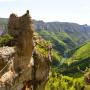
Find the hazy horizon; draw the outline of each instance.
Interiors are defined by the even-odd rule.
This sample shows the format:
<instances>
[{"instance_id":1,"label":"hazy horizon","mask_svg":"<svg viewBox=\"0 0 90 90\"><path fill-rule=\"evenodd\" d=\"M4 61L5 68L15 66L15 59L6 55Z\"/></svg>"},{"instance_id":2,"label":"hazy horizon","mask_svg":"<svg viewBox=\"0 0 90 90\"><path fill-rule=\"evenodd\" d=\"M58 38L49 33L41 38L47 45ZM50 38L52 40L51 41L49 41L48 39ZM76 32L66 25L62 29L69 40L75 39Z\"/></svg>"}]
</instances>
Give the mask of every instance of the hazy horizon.
<instances>
[{"instance_id":1,"label":"hazy horizon","mask_svg":"<svg viewBox=\"0 0 90 90\"><path fill-rule=\"evenodd\" d=\"M83 25L81 24L86 24L90 25L90 14L89 9L90 11L90 4L89 6L90 1L88 0L66 0L68 1L64 0L38 0L39 1L33 0L22 0L24 1L18 0L19 1L15 0L0 0L0 17L4 18L8 18L11 13L14 13L20 16L26 12L26 10L30 10L31 16L33 19L38 20L42 20L46 22L58 21L59 22L66 22L77 23Z\"/></svg>"}]
</instances>

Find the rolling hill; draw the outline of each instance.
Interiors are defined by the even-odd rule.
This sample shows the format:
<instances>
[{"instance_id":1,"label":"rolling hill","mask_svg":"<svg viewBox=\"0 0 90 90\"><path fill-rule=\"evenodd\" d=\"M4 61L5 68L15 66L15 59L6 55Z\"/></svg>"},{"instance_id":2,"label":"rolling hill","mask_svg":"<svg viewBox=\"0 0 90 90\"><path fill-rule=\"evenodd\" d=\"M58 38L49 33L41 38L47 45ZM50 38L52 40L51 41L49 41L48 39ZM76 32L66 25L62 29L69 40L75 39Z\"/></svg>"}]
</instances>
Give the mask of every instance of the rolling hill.
<instances>
[{"instance_id":1,"label":"rolling hill","mask_svg":"<svg viewBox=\"0 0 90 90\"><path fill-rule=\"evenodd\" d=\"M79 72L83 73L80 71L84 70L83 71L87 68L90 68L90 42L88 42L86 43L78 48L79 49L76 49L72 55L71 56L71 57L66 60L62 66L63 67L65 68L62 70L62 72L66 73L66 72L70 73L74 72L75 73Z\"/></svg>"},{"instance_id":2,"label":"rolling hill","mask_svg":"<svg viewBox=\"0 0 90 90\"><path fill-rule=\"evenodd\" d=\"M36 31L45 30L49 32L60 33L64 32L69 35L72 39L78 43L82 43L85 39L86 40L90 38L90 26L86 25L80 25L75 23L61 22L50 22L36 21L35 20L33 21L35 26Z\"/></svg>"}]
</instances>

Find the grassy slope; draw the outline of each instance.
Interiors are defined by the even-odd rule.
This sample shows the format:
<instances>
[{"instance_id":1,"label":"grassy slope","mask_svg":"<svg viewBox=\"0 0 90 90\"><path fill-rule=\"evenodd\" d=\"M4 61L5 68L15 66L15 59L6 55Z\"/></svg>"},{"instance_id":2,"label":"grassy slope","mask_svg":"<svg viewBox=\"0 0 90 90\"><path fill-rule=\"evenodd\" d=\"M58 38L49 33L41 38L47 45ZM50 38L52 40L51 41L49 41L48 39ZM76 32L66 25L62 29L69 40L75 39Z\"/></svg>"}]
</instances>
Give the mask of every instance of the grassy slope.
<instances>
[{"instance_id":1,"label":"grassy slope","mask_svg":"<svg viewBox=\"0 0 90 90\"><path fill-rule=\"evenodd\" d=\"M56 90L90 90L90 85L86 85L85 82L84 77L84 73L83 73L79 70L85 70L86 67L89 67L90 68L89 62L90 62L89 60L90 56L90 42L89 42L85 44L75 50L74 53L71 58L69 58L65 64L65 65L58 69L60 69L60 72L56 73L57 72L53 70L50 77L49 76L49 80L46 85L46 90L53 90L51 89ZM70 62L69 65L69 67L67 63Z\"/></svg>"},{"instance_id":2,"label":"grassy slope","mask_svg":"<svg viewBox=\"0 0 90 90\"><path fill-rule=\"evenodd\" d=\"M75 52L70 59L71 60L75 61L76 60L81 60L86 59L90 57L90 42L87 43L75 51Z\"/></svg>"},{"instance_id":3,"label":"grassy slope","mask_svg":"<svg viewBox=\"0 0 90 90\"><path fill-rule=\"evenodd\" d=\"M40 30L42 31L37 32L46 40L52 41L51 42L53 45L54 49L55 49L63 55L65 51L68 51L66 50L71 49L76 46L73 40L72 39L67 33L63 32L58 33L50 32L49 32L45 30Z\"/></svg>"}]
</instances>

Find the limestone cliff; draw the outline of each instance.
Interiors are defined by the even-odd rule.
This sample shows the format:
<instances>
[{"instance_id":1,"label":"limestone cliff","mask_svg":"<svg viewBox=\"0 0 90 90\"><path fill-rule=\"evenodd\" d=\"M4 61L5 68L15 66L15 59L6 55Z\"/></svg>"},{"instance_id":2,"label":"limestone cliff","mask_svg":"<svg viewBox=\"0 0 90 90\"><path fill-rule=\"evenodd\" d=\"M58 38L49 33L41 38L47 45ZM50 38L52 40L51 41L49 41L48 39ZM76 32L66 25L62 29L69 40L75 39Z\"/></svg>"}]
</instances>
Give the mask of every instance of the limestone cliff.
<instances>
[{"instance_id":1,"label":"limestone cliff","mask_svg":"<svg viewBox=\"0 0 90 90\"><path fill-rule=\"evenodd\" d=\"M17 66L17 67L24 68L25 68L28 63L29 59L30 60L32 53L33 47L32 43L33 45L32 40L33 36L32 23L31 19L28 12L26 14L20 17L18 17L14 14L11 14L10 17L9 21L8 28L10 35L12 35L14 37L15 45L17 48L16 47L17 54L16 58L17 58L15 61L15 62ZM25 62L25 64L24 65L20 65L23 63ZM21 60L21 59L25 59L26 60Z\"/></svg>"},{"instance_id":2,"label":"limestone cliff","mask_svg":"<svg viewBox=\"0 0 90 90\"><path fill-rule=\"evenodd\" d=\"M13 56L14 57L13 64L14 73L18 74L15 76L18 76L14 79L14 83L13 85L9 85L10 87L11 88L7 89L8 90L44 90L45 88L46 81L48 80L48 76L51 62L51 49L50 44L41 38L38 34L34 32L32 26L33 26L31 18L29 15L29 11L27 11L23 16L19 17L17 15L13 14L10 15L8 26L9 34L14 37L13 41L9 42L10 46L14 46L15 48L15 52ZM4 89L1 90L6 90L5 87ZM12 60L12 57L11 58ZM5 84L6 86L6 83Z\"/></svg>"}]
</instances>

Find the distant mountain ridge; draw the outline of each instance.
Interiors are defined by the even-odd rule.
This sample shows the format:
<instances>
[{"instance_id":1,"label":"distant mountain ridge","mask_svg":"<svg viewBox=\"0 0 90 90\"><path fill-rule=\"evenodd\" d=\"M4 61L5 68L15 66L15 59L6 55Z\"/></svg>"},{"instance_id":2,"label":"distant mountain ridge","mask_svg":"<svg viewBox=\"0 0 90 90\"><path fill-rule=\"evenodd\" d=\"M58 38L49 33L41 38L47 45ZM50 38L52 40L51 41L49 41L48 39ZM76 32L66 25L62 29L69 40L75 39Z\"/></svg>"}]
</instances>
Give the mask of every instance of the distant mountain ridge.
<instances>
[{"instance_id":1,"label":"distant mountain ridge","mask_svg":"<svg viewBox=\"0 0 90 90\"><path fill-rule=\"evenodd\" d=\"M54 25L54 26L59 26L56 29L59 29L59 30L62 29L62 28L65 29L65 26L69 26L70 29L70 25L72 28L76 26L80 26L80 27L90 27L89 25L85 24L84 25L81 25L76 23L71 23L71 22L58 22L58 21L57 22L44 22L45 21L39 20L38 22L37 20L33 20L34 25L35 24L36 28L40 29L45 28L45 29L50 29L50 27L52 27ZM54 29L55 29L55 28Z\"/></svg>"},{"instance_id":2,"label":"distant mountain ridge","mask_svg":"<svg viewBox=\"0 0 90 90\"><path fill-rule=\"evenodd\" d=\"M39 21L33 20L34 25L35 29L44 39L52 41L52 42L55 46L55 48L59 51L61 51L61 53L66 51L67 49L71 49L75 48L89 40L90 40L90 26L86 24L84 25L80 25L75 23L63 22L49 22Z\"/></svg>"},{"instance_id":3,"label":"distant mountain ridge","mask_svg":"<svg viewBox=\"0 0 90 90\"><path fill-rule=\"evenodd\" d=\"M80 25L76 23L62 22L49 22L39 21L33 20L34 26L36 31L42 30L42 29L52 32L60 32L73 33L77 32L80 33L81 31L84 35L88 35L84 37L87 38L89 37L90 39L90 26L86 24L84 25ZM0 18L0 24L6 24L4 25L8 24L8 18Z\"/></svg>"},{"instance_id":4,"label":"distant mountain ridge","mask_svg":"<svg viewBox=\"0 0 90 90\"><path fill-rule=\"evenodd\" d=\"M36 31L39 31L43 29L48 31L51 32L56 32L54 33L59 32L64 32L68 34L73 38L77 37L79 39L77 40L82 39L83 39L82 42L85 40L89 39L90 37L90 26L86 25L87 24L83 25L80 25L75 23L61 22L48 22L46 23L42 21L35 21L34 19L33 23L34 21L34 24Z\"/></svg>"}]
</instances>

